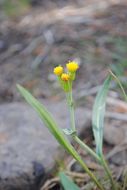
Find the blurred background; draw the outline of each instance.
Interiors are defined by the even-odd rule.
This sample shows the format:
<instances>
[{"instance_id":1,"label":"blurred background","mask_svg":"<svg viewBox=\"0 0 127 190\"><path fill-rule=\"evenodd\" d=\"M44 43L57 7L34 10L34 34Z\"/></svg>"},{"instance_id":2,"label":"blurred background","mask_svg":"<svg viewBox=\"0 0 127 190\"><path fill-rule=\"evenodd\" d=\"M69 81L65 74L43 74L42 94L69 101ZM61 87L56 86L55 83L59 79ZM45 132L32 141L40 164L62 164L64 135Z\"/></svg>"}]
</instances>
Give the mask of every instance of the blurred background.
<instances>
[{"instance_id":1,"label":"blurred background","mask_svg":"<svg viewBox=\"0 0 127 190\"><path fill-rule=\"evenodd\" d=\"M10 101L17 101L18 97L15 86L17 82L32 90L34 95L38 97L48 97L57 92L58 88L54 77L52 73L53 67L60 64L63 65L69 60L75 60L80 64L80 68L77 81L76 80L77 88L76 86L77 91L84 89L86 90L101 83L105 77L105 72L109 67L121 77L123 82L126 86L127 48L127 32L126 34L127 26L127 12L126 1L122 0L56 0L52 1L48 0L24 0L20 1L16 0L1 0L0 3L0 102L2 103Z\"/></svg>"},{"instance_id":2,"label":"blurred background","mask_svg":"<svg viewBox=\"0 0 127 190\"><path fill-rule=\"evenodd\" d=\"M80 108L79 114L81 117L80 121L85 120L85 123L78 121L81 126L90 125L86 121L91 119L91 112L95 96L107 75L109 68L120 78L126 92L127 90L127 0L36 0L0 0L0 116L1 114L0 142L3 147L3 155L4 161L6 156L3 143L10 142L9 138L16 137L17 133L20 137L20 131L12 133L8 130L11 123L14 131L21 124L19 120L21 112L25 115L25 111L19 111L19 115L15 116L18 109L22 108L23 101L16 88L17 82L30 90L35 97L43 100L60 119L60 123L64 122L64 117L59 117L60 110L66 113L63 109L63 104L59 104L65 97L63 92L59 87L56 78L53 73L53 68L58 65L64 65L70 60L76 60L80 66L74 86L74 97L76 101L76 107ZM127 119L126 115L127 111L127 104L123 101L121 92L116 83L112 82L107 102L108 104L106 115L106 126L104 134L105 144L104 152L106 153L117 147L123 142L120 148L108 155L112 164L119 166L117 171L120 171L119 167L127 165L127 146L123 139L127 139ZM23 147L28 147L23 145L14 150L15 141L11 146L12 150L7 148L8 155L17 154L17 149L19 150ZM90 131L88 136L87 132L83 137L94 146L93 138ZM9 127L6 130L8 134L7 137L2 127L5 120L4 117L7 113L9 119L4 124ZM37 137L26 145L33 143L39 143L35 141L38 137L35 131L29 133L30 130L26 133ZM28 137L24 137L24 131L21 140L21 143L24 138L28 139ZM14 163L19 163L15 155ZM21 102L17 107L15 102ZM59 107L54 111L54 105ZM26 155L30 160L31 155ZM0 160L0 167L3 166ZM27 118L31 120L31 115ZM25 119L22 125L27 121ZM11 110L13 114L10 116ZM38 164L36 168L38 172ZM8 138L11 133L12 136Z\"/></svg>"}]
</instances>

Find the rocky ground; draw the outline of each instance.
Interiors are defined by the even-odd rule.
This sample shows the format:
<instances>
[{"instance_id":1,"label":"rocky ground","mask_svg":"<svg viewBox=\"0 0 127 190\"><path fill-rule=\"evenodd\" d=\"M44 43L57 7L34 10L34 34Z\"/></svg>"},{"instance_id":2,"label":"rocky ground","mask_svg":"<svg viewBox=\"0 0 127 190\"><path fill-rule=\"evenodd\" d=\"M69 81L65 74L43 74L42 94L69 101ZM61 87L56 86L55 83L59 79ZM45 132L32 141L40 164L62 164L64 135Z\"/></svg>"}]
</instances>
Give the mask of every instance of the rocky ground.
<instances>
[{"instance_id":1,"label":"rocky ground","mask_svg":"<svg viewBox=\"0 0 127 190\"><path fill-rule=\"evenodd\" d=\"M6 190L18 189L25 190L35 190L39 189L43 190L50 189L50 185L57 188L58 180L46 186L45 178L54 165L59 162L61 151L58 145L29 106L24 103L16 88L16 83L19 83L31 91L33 95L42 101L58 121L60 127L69 126L68 113L64 99L64 93L60 90L56 79L52 73L53 67L59 64L63 65L69 60L75 59L80 66L74 86L74 97L76 101L76 119L79 135L86 140L94 147L93 139L91 136L91 111L95 96L100 86L105 78L109 67L119 74L125 88L127 88L126 84L127 78L127 21L127 6L126 1L103 1L95 0L93 1L68 1L70 2L63 1L52 3L49 0L47 4L43 1L39 1L29 8L23 16L14 17L10 19L2 13L0 29L0 156L0 190ZM117 178L121 177L123 169L127 164L127 131L126 127L127 120L126 116L127 110L127 104L122 100L120 92L115 83L112 83L112 87L107 100L107 108L104 135L105 144L104 145L104 151ZM90 159L88 158L89 167L93 167L96 171L98 166L93 166L94 162L89 164ZM67 166L73 160L66 158ZM81 168L79 169L77 165L75 170L81 172ZM72 172L71 166L68 171ZM87 158L86 153L83 158ZM54 174L52 173L48 179ZM39 184L43 184L41 188Z\"/></svg>"}]
</instances>

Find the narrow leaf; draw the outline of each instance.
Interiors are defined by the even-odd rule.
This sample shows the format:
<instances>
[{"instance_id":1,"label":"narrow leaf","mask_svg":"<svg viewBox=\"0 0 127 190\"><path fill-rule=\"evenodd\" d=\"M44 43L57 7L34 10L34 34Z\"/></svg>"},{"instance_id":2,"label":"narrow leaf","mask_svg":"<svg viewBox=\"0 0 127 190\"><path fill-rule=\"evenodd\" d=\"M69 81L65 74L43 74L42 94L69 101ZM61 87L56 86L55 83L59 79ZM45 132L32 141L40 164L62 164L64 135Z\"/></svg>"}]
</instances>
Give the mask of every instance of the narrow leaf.
<instances>
[{"instance_id":1,"label":"narrow leaf","mask_svg":"<svg viewBox=\"0 0 127 190\"><path fill-rule=\"evenodd\" d=\"M95 102L93 107L92 122L93 131L96 145L96 151L99 156L102 154L103 135L104 120L105 108L106 101L107 95L109 88L110 82L112 77L110 76L108 76L101 88L96 97Z\"/></svg>"},{"instance_id":2,"label":"narrow leaf","mask_svg":"<svg viewBox=\"0 0 127 190\"><path fill-rule=\"evenodd\" d=\"M24 88L19 85L17 85L17 87L20 92L26 100L34 109L38 114L45 125L57 140L67 151L72 151L70 147L71 146L69 142L64 135L62 131L57 125L57 124L51 115L43 105L38 101Z\"/></svg>"},{"instance_id":3,"label":"narrow leaf","mask_svg":"<svg viewBox=\"0 0 127 190\"><path fill-rule=\"evenodd\" d=\"M59 173L60 179L60 181L64 189L65 190L80 190L78 186L68 177L62 172Z\"/></svg>"},{"instance_id":4,"label":"narrow leaf","mask_svg":"<svg viewBox=\"0 0 127 190\"><path fill-rule=\"evenodd\" d=\"M62 130L57 124L52 116L43 105L30 94L26 89L19 85L17 85L17 87L19 91L25 99L33 108L37 113L38 114L45 125L56 139L59 143L59 144L63 146L65 150L69 152L76 160L80 159L80 157L75 150L68 140L65 136Z\"/></svg>"},{"instance_id":5,"label":"narrow leaf","mask_svg":"<svg viewBox=\"0 0 127 190\"><path fill-rule=\"evenodd\" d=\"M29 93L26 89L19 85L17 85L17 87L19 91L29 104L30 104L40 117L43 122L48 129L56 139L63 148L72 156L78 161L91 178L97 186L98 188L102 190L103 188L94 175L88 168L86 164L84 163L79 155L70 143L66 138L64 135L63 131L58 127L57 123L56 123L51 115L44 106Z\"/></svg>"},{"instance_id":6,"label":"narrow leaf","mask_svg":"<svg viewBox=\"0 0 127 190\"><path fill-rule=\"evenodd\" d=\"M67 151L77 160L79 156L73 147L65 136L61 128L59 127L58 126L54 119L44 106L29 93L26 89L19 85L17 85L17 87L19 91L23 96L26 100L33 108L37 113L38 114L45 125L56 139L59 143L59 144L63 146L66 151Z\"/></svg>"}]
</instances>

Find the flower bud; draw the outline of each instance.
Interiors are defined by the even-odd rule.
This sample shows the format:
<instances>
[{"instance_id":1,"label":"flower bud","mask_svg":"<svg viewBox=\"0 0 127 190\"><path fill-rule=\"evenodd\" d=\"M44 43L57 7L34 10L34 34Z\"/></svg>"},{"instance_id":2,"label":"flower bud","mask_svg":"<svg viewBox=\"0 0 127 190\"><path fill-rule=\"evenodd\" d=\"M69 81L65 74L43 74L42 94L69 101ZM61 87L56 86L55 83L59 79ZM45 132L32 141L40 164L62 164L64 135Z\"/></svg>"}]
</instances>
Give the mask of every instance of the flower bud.
<instances>
[{"instance_id":1,"label":"flower bud","mask_svg":"<svg viewBox=\"0 0 127 190\"><path fill-rule=\"evenodd\" d=\"M79 67L79 65L75 62L73 61L66 64L66 66L68 71L71 72L76 72Z\"/></svg>"},{"instance_id":2,"label":"flower bud","mask_svg":"<svg viewBox=\"0 0 127 190\"><path fill-rule=\"evenodd\" d=\"M61 79L66 82L69 81L70 77L69 74L65 73L64 72L61 76Z\"/></svg>"},{"instance_id":3,"label":"flower bud","mask_svg":"<svg viewBox=\"0 0 127 190\"><path fill-rule=\"evenodd\" d=\"M62 76L61 75L63 72L63 67L62 66L58 66L54 68L54 74L58 76Z\"/></svg>"}]
</instances>

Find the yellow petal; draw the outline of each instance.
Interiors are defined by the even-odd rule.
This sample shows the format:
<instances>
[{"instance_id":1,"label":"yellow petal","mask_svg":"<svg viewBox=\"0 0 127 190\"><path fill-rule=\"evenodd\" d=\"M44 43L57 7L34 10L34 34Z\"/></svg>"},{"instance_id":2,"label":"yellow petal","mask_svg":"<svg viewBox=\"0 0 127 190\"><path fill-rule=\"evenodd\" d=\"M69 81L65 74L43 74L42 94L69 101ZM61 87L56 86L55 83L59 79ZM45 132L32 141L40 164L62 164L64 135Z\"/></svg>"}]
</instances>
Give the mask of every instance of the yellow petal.
<instances>
[{"instance_id":1,"label":"yellow petal","mask_svg":"<svg viewBox=\"0 0 127 190\"><path fill-rule=\"evenodd\" d=\"M64 73L61 75L61 79L66 82L69 81L70 77L68 74Z\"/></svg>"},{"instance_id":2,"label":"yellow petal","mask_svg":"<svg viewBox=\"0 0 127 190\"><path fill-rule=\"evenodd\" d=\"M79 67L79 65L75 62L74 61L67 63L66 66L69 72L76 72Z\"/></svg>"},{"instance_id":3,"label":"yellow petal","mask_svg":"<svg viewBox=\"0 0 127 190\"><path fill-rule=\"evenodd\" d=\"M62 66L58 66L54 68L54 74L58 76L60 76L63 72L63 67Z\"/></svg>"}]
</instances>

